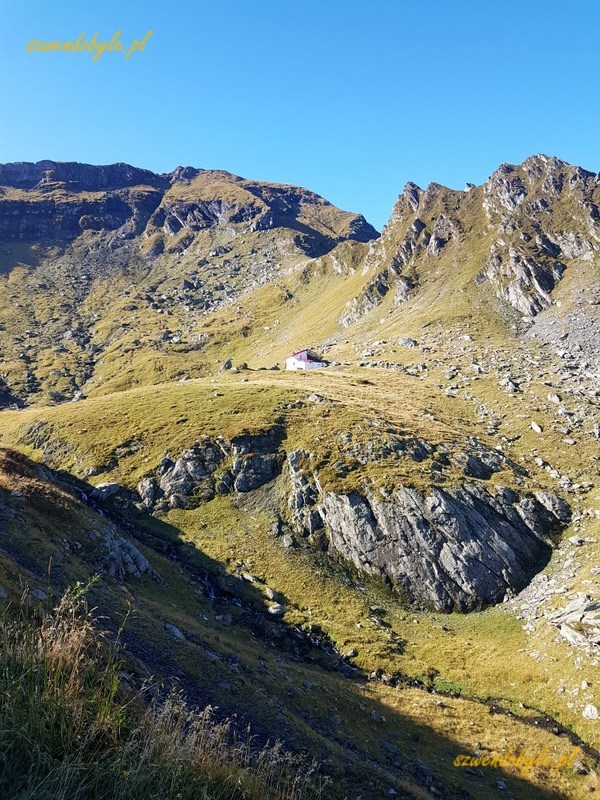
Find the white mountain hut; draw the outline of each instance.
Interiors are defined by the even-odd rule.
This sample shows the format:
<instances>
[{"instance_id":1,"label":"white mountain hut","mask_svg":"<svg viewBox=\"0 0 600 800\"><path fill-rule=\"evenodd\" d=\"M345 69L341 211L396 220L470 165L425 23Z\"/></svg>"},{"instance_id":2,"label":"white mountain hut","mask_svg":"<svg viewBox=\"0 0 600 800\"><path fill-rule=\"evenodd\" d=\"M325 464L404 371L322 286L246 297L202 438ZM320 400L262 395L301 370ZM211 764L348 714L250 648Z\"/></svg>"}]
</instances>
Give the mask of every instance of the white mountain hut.
<instances>
[{"instance_id":1,"label":"white mountain hut","mask_svg":"<svg viewBox=\"0 0 600 800\"><path fill-rule=\"evenodd\" d=\"M313 351L309 349L298 349L290 356L285 360L285 370L310 370L320 368L324 368L328 366L328 362L323 360Z\"/></svg>"}]
</instances>

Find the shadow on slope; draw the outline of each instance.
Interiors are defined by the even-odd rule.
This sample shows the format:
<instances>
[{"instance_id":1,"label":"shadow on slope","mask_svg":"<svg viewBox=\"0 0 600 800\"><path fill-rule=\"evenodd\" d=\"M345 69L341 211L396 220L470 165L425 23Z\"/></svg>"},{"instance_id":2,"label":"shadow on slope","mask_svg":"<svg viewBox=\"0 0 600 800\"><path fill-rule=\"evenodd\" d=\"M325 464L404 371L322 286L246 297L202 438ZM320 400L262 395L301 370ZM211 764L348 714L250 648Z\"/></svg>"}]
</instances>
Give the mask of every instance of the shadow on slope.
<instances>
[{"instance_id":1,"label":"shadow on slope","mask_svg":"<svg viewBox=\"0 0 600 800\"><path fill-rule=\"evenodd\" d=\"M461 753L503 751L520 745L537 752L543 748L571 750L568 742L503 716L492 716L485 706L454 698L443 698L412 687L383 687L351 667L325 637L301 630L268 613L263 587L228 574L223 565L182 540L179 530L157 519L134 515L129 520L112 511L89 507L76 494L92 489L66 475L57 475L13 451L2 450L0 462L0 576L10 598L27 586L48 606L69 586L101 574L89 595L101 625L115 632L127 616L123 638L126 660L121 678L134 686L153 677L157 692L179 687L193 706L216 705L220 718L233 717L239 730L249 725L259 745L279 737L288 748L315 756L332 780L328 798L431 797L484 799L504 785L510 798L557 800L571 796L573 776L535 773L533 782L492 768L455 769L452 761ZM102 552L120 537L132 544L147 564L147 568L111 570L115 556Z\"/></svg>"}]
</instances>

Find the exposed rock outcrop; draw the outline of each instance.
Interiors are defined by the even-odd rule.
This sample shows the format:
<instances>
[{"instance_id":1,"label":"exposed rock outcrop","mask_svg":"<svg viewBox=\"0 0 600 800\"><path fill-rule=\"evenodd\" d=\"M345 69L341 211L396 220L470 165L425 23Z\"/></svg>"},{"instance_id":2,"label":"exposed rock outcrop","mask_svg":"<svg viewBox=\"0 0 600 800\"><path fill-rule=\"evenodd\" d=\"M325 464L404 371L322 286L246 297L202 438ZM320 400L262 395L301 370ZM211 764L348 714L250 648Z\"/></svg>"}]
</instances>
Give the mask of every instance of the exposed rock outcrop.
<instances>
[{"instance_id":1,"label":"exposed rock outcrop","mask_svg":"<svg viewBox=\"0 0 600 800\"><path fill-rule=\"evenodd\" d=\"M217 494L226 494L232 491L243 493L255 490L272 480L280 473L285 454L280 448L282 430L277 426L265 433L235 437L230 441L220 437L213 441L206 435L190 449L184 452L175 460L165 454L158 467L155 474L147 476L138 483L137 490L142 508L149 511L165 511L171 508L193 508L212 499Z\"/></svg>"},{"instance_id":2,"label":"exposed rock outcrop","mask_svg":"<svg viewBox=\"0 0 600 800\"><path fill-rule=\"evenodd\" d=\"M297 450L289 453L287 457L288 472L292 490L288 499L288 506L295 529L301 533L310 535L323 527L323 520L316 507L319 500L320 487L316 478L309 469L303 469L303 463L308 461L309 455L306 451Z\"/></svg>"},{"instance_id":3,"label":"exposed rock outcrop","mask_svg":"<svg viewBox=\"0 0 600 800\"><path fill-rule=\"evenodd\" d=\"M47 160L34 163L24 162L0 166L0 218L0 240L72 240L87 230L119 231L119 237L160 235L167 238L156 252L162 252L166 241L184 230L192 234L188 246L194 239L193 234L212 228L227 229L237 225L248 231L289 228L302 234L298 241L314 256L328 252L337 242L350 239L366 243L378 235L362 216L341 211L314 193L298 187L249 181L226 172L179 167L170 174L159 175L124 164L100 166Z\"/></svg>"},{"instance_id":4,"label":"exposed rock outcrop","mask_svg":"<svg viewBox=\"0 0 600 800\"><path fill-rule=\"evenodd\" d=\"M551 553L551 536L562 528L567 511L559 499L518 494L500 486L495 494L479 484L467 483L460 490L432 489L428 494L401 487L389 498L383 499L371 493L364 497L355 492L348 496L326 492L319 509L330 537L332 549L354 564L359 570L382 576L401 589L410 600L444 611L467 611L501 601L507 592L519 590L547 563ZM548 509L548 505L556 507L556 513Z\"/></svg>"},{"instance_id":5,"label":"exposed rock outcrop","mask_svg":"<svg viewBox=\"0 0 600 800\"><path fill-rule=\"evenodd\" d=\"M373 434L367 442L355 442L349 433L339 439L345 459L363 463L389 458L406 458L419 462L429 458L439 475L450 465L460 468L465 478L459 488L433 487L426 492L398 485L393 492L378 492L371 488L346 494L323 490L309 453L298 449L286 455L281 446L282 430L276 427L262 435L237 437L231 441L204 439L174 461L165 456L156 473L137 485L143 509L157 512L175 508L190 508L212 499L215 493L249 493L276 479L284 466L288 486L285 514L298 535L320 543L328 542L331 552L353 564L359 570L382 578L413 602L444 611L468 611L501 601L506 594L521 590L549 560L555 536L570 520L570 506L551 491L530 492L485 484L495 473L512 468L519 481L522 470L500 453L471 440L466 450L434 446L413 437Z\"/></svg>"},{"instance_id":6,"label":"exposed rock outcrop","mask_svg":"<svg viewBox=\"0 0 600 800\"><path fill-rule=\"evenodd\" d=\"M99 538L106 553L99 566L102 572L122 583L127 576L139 578L144 573L149 572L150 564L135 545L117 532L116 526L108 523L103 531L93 533L91 538Z\"/></svg>"},{"instance_id":7,"label":"exposed rock outcrop","mask_svg":"<svg viewBox=\"0 0 600 800\"><path fill-rule=\"evenodd\" d=\"M561 635L571 644L578 646L600 645L600 601L594 599L588 595L581 593L561 610L551 615L549 619L552 624L559 628Z\"/></svg>"}]
</instances>

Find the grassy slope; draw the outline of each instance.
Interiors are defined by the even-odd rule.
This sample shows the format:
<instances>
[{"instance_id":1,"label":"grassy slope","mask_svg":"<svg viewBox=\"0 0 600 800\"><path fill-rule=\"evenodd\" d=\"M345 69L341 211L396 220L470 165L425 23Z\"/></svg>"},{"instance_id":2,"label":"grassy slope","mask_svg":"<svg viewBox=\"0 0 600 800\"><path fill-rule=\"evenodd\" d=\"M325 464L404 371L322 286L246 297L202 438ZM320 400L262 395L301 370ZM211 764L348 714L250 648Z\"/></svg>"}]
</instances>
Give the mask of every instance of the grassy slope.
<instances>
[{"instance_id":1,"label":"grassy slope","mask_svg":"<svg viewBox=\"0 0 600 800\"><path fill-rule=\"evenodd\" d=\"M124 637L130 653L145 656L148 670L168 678L175 673L188 688L193 702L217 702L226 714L234 711L244 720L253 720L255 731L265 736L281 736L290 744L327 758L324 769L336 779L326 796L337 797L343 784L341 764L366 796L376 796L390 785L420 793L408 774L397 784L394 763L417 757L440 770L446 785L468 787L473 798L486 798L499 773L485 770L483 779L451 767L457 753L501 751L524 746L538 752L546 745L553 754L571 752L568 742L498 714L490 727L489 709L464 699L439 698L414 688L394 688L377 682L353 681L325 668L328 658L316 651L314 665L295 658L274 634L251 632L247 627L247 614L234 606L216 605L196 590L188 566L198 565L217 571L242 560L258 579L256 584L235 583L235 595L259 608L264 602L263 587L268 585L279 591L290 609L285 624L309 623L330 632L344 650L354 645L362 651L356 661L401 666L389 629L378 629L369 622L369 605L376 603L390 610L385 619L395 628L398 617L388 596L372 586L367 593L357 592L345 572L314 561L308 553L291 554L264 533L264 508L235 509L226 498L191 513L173 512L167 519L147 523L165 539L189 541L202 550L191 550L177 565L146 545L141 547L162 579L158 582L150 577L128 581L124 592L104 578L91 596L99 611L115 622L128 613ZM22 492L22 498L3 495L3 503L17 509L6 530L13 544L11 556L0 561L0 582L9 589L9 597L17 597L23 582L34 588L47 588L46 566L52 559L53 580L63 585L90 578L90 565L77 556L87 530L98 524L89 511L55 489L46 490L43 502L34 502L41 489L38 479L19 476L2 471L1 489ZM566 771L554 775L536 768L524 781L509 770L506 776L512 797L524 798L571 797L584 797L588 779ZM422 638L442 622L431 617L401 613L414 641ZM187 642L172 639L164 632L164 623L174 624L186 632ZM227 654L235 653L239 660L236 670L228 666ZM392 756L378 744L382 739L398 749ZM131 660L126 670L139 673L139 663ZM407 643L407 660L415 644ZM225 620L223 611L231 613L232 621Z\"/></svg>"},{"instance_id":2,"label":"grassy slope","mask_svg":"<svg viewBox=\"0 0 600 800\"><path fill-rule=\"evenodd\" d=\"M311 552L288 552L266 534L270 519L268 503L248 512L257 518L252 521L227 499L218 499L192 512L171 512L165 520L214 561L235 571L238 560L288 600L290 622L318 625L330 635L342 651L357 650L356 664L367 670L399 671L422 679L437 670L439 684L478 697L498 696L519 713L518 703L544 710L575 730L588 741L598 744L594 723L581 717L582 696L570 709L571 696L556 693L561 680L575 687L582 680L582 665L569 647L554 645L551 626L541 627L531 643L512 613L503 607L465 616L406 612L383 589L370 585L366 594L356 591L354 580L318 564ZM469 405L459 398L448 398L425 387L419 379L400 374L379 375L368 372L376 386L355 383L362 371L331 372L303 375L252 372L176 385L142 389L53 408L6 412L0 418L3 442L16 442L31 422L42 419L51 422L54 436L73 445L73 453L58 458L63 466L81 475L85 469L108 462L116 444L134 440L144 444L134 456L122 459L116 469L93 480L117 479L132 487L142 474L155 465L165 450L176 453L205 433L236 433L264 428L281 412L291 415L287 447L314 446L316 425L325 425L328 434L366 416L385 416L401 427L442 439L472 431L474 424ZM316 391L341 403L327 420L319 419L316 406L296 411L284 408L297 397ZM473 705L458 706L453 725L464 736L470 727ZM387 628L381 629L371 622L370 604L384 609ZM368 687L382 697L384 703L398 703L397 690ZM531 400L523 396L495 402L523 410ZM584 675L593 688L600 678L598 668L587 664ZM477 382L477 392L494 405L492 383L488 397L485 380ZM424 406L440 420L437 427L418 413ZM432 706L421 697L422 711L431 725ZM553 452L557 442L537 440L536 446ZM455 405L462 409L450 423L443 421ZM545 653L543 660L522 654L536 649ZM181 612L185 604L183 595L171 599ZM529 740L530 729L523 729L524 742ZM250 376L249 384L239 382L245 374ZM505 422L507 433L512 423L508 414ZM403 398L401 407L393 402L399 395ZM403 479L418 479L414 472Z\"/></svg>"},{"instance_id":3,"label":"grassy slope","mask_svg":"<svg viewBox=\"0 0 600 800\"><path fill-rule=\"evenodd\" d=\"M114 446L141 439L143 448L95 480L117 479L131 486L166 450L177 453L203 433L233 433L265 427L297 397L315 391L339 403L325 421L313 410L290 411L289 446L316 447L314 437L356 424L366 416L380 418L432 440L451 440L471 432L493 446L499 443L530 470L538 483L555 488L553 481L532 462L532 449L575 480L597 478L596 445L590 437L582 435L576 448L565 447L560 435L550 430L556 411L545 399L551 388L534 379L523 394L510 396L498 388L501 372L474 376L461 384L458 398L444 395L444 370L453 363L467 375L471 361L482 352L504 355L515 364L533 353L550 369L552 362L543 348L517 340L511 327L518 319L499 306L485 283L474 295L473 280L487 246L483 239L458 263L448 251L418 276L423 288L414 299L394 310L391 296L353 327L340 331L337 320L345 305L369 279L358 272L335 272L330 256L310 266L310 282L302 269L283 278L279 285L267 284L240 301L241 312L231 306L198 321L188 335L208 334L211 342L201 350L167 344L159 349L137 348L130 343L142 333L149 339L166 324L174 330L180 321L136 314L130 330L118 335L86 390L99 396L79 404L1 414L2 442L16 444L31 421L49 420L55 436L69 445L55 456L62 466L81 475L85 469L109 463ZM598 747L597 723L580 716L584 704L593 700L600 677L597 663L585 661L573 648L555 642L556 630L543 621L532 635L524 632L512 609L503 607L465 616L418 615L403 609L377 586L369 586L366 595L352 587L353 580L304 552L287 553L265 534L264 508L252 511L258 520L240 524L240 510L221 498L194 512L173 512L167 520L209 557L232 568L240 558L288 599L290 621L320 625L343 650L356 649L358 666L421 677L437 669L439 683L478 697L500 696L519 713L519 702L549 712ZM377 350L377 357L409 365L427 362L431 368L423 379L385 370L366 370L354 367L307 375L249 372L114 394L136 382L147 384L186 376L215 375L215 367L230 356L258 368L282 360L295 345L320 343L333 336L338 340L328 355L355 363L365 343L386 340ZM492 742L495 734L484 712L466 701L448 701L454 710L448 715L428 695L371 684L361 691L439 731L451 729L457 739L469 740L472 731ZM585 533L595 540L574 556L580 567L568 590L572 592L593 588L590 565L599 562L599 523L591 519ZM123 300L106 287L107 313L98 330L99 339L115 330ZM475 411L483 403L501 420L498 435L486 437ZM394 346L398 336L412 336L432 347L429 354ZM583 278L571 270L555 293L565 300ZM388 628L380 629L370 621L369 605L385 608ZM598 488L584 498L574 497L575 508L599 506ZM514 724L517 740L533 743L532 729ZM587 779L568 785L568 796L577 796ZM541 436L529 428L533 418L545 429ZM414 471L394 477L420 482ZM574 694L584 676L591 688ZM368 742L372 735L368 728L356 732ZM556 567L556 557L546 569L550 575ZM284 302L284 287L294 295ZM571 689L560 694L561 682Z\"/></svg>"},{"instance_id":4,"label":"grassy slope","mask_svg":"<svg viewBox=\"0 0 600 800\"><path fill-rule=\"evenodd\" d=\"M266 800L299 800L320 795L320 786L305 763L300 765L276 747L253 752L250 741L232 740L229 725L215 722L210 711L194 714L175 692L163 704L149 702L148 694L133 691L124 677L122 651L101 633L79 587L67 592L54 610L44 613L26 599L0 613L0 688L3 696L2 725L0 732L0 786L4 797L35 797L39 800L82 800L86 798L126 800L159 797L169 800Z\"/></svg>"}]
</instances>

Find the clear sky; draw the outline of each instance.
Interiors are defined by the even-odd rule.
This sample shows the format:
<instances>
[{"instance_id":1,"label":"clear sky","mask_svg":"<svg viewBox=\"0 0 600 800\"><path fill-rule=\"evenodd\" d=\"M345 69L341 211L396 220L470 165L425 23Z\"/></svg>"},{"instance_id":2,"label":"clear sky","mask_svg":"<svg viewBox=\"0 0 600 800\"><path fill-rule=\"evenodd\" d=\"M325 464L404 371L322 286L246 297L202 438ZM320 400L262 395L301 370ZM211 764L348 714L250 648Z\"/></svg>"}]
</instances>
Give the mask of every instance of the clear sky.
<instances>
[{"instance_id":1,"label":"clear sky","mask_svg":"<svg viewBox=\"0 0 600 800\"><path fill-rule=\"evenodd\" d=\"M552 154L595 171L600 170L600 2L596 0L429 0L234 0L82 2L51 0L0 0L0 162L48 158L96 163L127 162L157 171L169 171L178 165L225 169L247 177L307 186L343 208L363 213L377 228L383 225L399 192L408 179L422 185L434 180L455 188L484 181L501 162L517 162L534 153ZM119 29L124 47L153 31L142 53L107 52L96 62L85 52L26 52L28 41L74 41L83 33L107 41Z\"/></svg>"}]
</instances>

